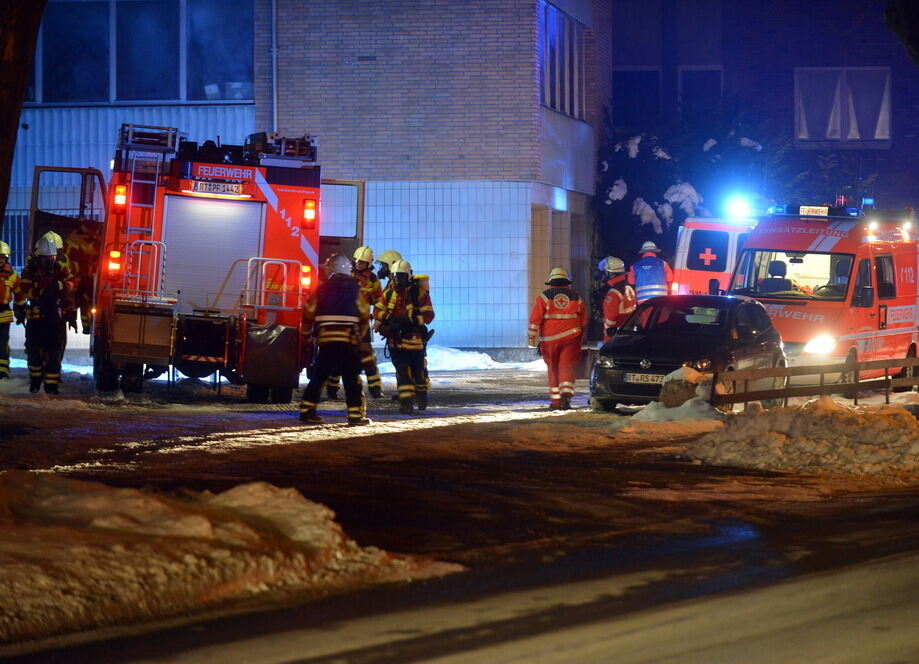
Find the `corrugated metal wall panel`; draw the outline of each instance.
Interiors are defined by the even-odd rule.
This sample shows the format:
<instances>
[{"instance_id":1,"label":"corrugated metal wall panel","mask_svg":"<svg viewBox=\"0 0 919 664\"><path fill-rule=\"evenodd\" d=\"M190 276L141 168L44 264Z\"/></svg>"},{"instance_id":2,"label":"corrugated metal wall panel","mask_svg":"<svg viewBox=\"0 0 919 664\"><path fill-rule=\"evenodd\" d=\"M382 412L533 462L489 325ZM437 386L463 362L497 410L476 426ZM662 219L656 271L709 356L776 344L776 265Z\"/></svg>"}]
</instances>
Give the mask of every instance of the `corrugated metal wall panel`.
<instances>
[{"instance_id":1,"label":"corrugated metal wall panel","mask_svg":"<svg viewBox=\"0 0 919 664\"><path fill-rule=\"evenodd\" d=\"M108 176L109 165L114 153L118 129L122 123L130 123L177 127L191 140L221 139L223 143L240 144L246 135L255 131L255 105L161 106L121 107L25 108L22 112L14 160L11 188L30 187L33 169L37 165L92 167L100 169Z\"/></svg>"}]
</instances>

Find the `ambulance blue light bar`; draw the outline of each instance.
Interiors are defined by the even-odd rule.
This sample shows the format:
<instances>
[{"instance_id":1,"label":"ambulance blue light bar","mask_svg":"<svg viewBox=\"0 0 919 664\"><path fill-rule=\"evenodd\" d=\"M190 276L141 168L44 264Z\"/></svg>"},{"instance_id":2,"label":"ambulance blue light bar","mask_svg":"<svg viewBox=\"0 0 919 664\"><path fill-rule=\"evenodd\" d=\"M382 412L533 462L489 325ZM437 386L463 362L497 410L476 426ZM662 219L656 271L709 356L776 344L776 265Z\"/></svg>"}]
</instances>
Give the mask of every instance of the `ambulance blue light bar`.
<instances>
[{"instance_id":1,"label":"ambulance blue light bar","mask_svg":"<svg viewBox=\"0 0 919 664\"><path fill-rule=\"evenodd\" d=\"M798 205L776 205L768 208L767 213L774 215L796 216L803 217L862 217L862 210L858 207Z\"/></svg>"}]
</instances>

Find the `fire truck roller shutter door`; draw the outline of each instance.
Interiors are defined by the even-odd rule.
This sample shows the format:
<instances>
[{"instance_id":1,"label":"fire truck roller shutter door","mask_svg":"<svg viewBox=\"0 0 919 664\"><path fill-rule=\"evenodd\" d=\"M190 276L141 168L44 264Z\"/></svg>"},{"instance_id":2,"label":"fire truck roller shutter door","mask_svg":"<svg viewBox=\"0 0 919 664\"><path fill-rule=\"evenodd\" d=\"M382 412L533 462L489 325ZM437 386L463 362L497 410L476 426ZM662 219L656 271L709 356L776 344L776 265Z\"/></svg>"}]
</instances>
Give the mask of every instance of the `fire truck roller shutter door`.
<instances>
[{"instance_id":1,"label":"fire truck roller shutter door","mask_svg":"<svg viewBox=\"0 0 919 664\"><path fill-rule=\"evenodd\" d=\"M264 203L172 196L166 196L163 230L163 239L166 245L166 261L163 288L168 292L181 291L181 313L210 307L235 312L240 292L246 282L246 259L261 255L264 220ZM217 294L222 288L222 294L218 299Z\"/></svg>"}]
</instances>

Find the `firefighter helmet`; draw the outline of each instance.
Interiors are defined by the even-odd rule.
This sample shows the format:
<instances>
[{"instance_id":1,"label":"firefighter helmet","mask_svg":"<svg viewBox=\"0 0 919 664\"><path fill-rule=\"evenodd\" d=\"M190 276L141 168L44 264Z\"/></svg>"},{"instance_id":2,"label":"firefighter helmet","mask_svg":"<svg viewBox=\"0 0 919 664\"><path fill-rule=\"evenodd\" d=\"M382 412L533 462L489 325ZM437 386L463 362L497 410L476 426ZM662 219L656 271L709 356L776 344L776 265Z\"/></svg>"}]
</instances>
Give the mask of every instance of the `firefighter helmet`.
<instances>
[{"instance_id":1,"label":"firefighter helmet","mask_svg":"<svg viewBox=\"0 0 919 664\"><path fill-rule=\"evenodd\" d=\"M56 249L59 250L63 248L63 241L60 235L53 231L49 231L44 234L40 240L46 238L50 239L53 243ZM39 245L36 243L36 247Z\"/></svg>"},{"instance_id":2,"label":"firefighter helmet","mask_svg":"<svg viewBox=\"0 0 919 664\"><path fill-rule=\"evenodd\" d=\"M548 280L547 279L546 285L550 285L550 282L557 279L564 279L570 283L571 281L570 275L567 269L560 267L556 267L551 270Z\"/></svg>"},{"instance_id":3,"label":"firefighter helmet","mask_svg":"<svg viewBox=\"0 0 919 664\"><path fill-rule=\"evenodd\" d=\"M326 258L324 265L327 275L331 276L333 274L350 275L352 268L352 262L347 256L340 254L331 254Z\"/></svg>"},{"instance_id":4,"label":"firefighter helmet","mask_svg":"<svg viewBox=\"0 0 919 664\"><path fill-rule=\"evenodd\" d=\"M53 239L47 235L41 237L38 241L35 248L35 254L38 256L49 256L53 257L57 255L57 248Z\"/></svg>"},{"instance_id":5,"label":"firefighter helmet","mask_svg":"<svg viewBox=\"0 0 919 664\"><path fill-rule=\"evenodd\" d=\"M391 271L394 275L400 273L410 275L412 271L411 264L407 261L399 259L393 262L391 266Z\"/></svg>"},{"instance_id":6,"label":"firefighter helmet","mask_svg":"<svg viewBox=\"0 0 919 664\"><path fill-rule=\"evenodd\" d=\"M4 241L0 241L0 255L8 257L12 254L11 253L10 246Z\"/></svg>"},{"instance_id":7,"label":"firefighter helmet","mask_svg":"<svg viewBox=\"0 0 919 664\"><path fill-rule=\"evenodd\" d=\"M619 257L609 256L600 261L597 268L602 272L606 272L612 274L618 274L626 272L624 263Z\"/></svg>"},{"instance_id":8,"label":"firefighter helmet","mask_svg":"<svg viewBox=\"0 0 919 664\"><path fill-rule=\"evenodd\" d=\"M647 241L642 244L640 251L641 253L652 252L656 253L660 253L661 251L656 244L652 241Z\"/></svg>"},{"instance_id":9,"label":"firefighter helmet","mask_svg":"<svg viewBox=\"0 0 919 664\"><path fill-rule=\"evenodd\" d=\"M371 248L366 246L359 246L355 251L353 255L353 260L358 261L363 261L369 264L373 263L373 252Z\"/></svg>"},{"instance_id":10,"label":"firefighter helmet","mask_svg":"<svg viewBox=\"0 0 919 664\"><path fill-rule=\"evenodd\" d=\"M400 253L394 250L386 250L380 254L376 261L390 266L397 261L402 260L402 257Z\"/></svg>"}]
</instances>

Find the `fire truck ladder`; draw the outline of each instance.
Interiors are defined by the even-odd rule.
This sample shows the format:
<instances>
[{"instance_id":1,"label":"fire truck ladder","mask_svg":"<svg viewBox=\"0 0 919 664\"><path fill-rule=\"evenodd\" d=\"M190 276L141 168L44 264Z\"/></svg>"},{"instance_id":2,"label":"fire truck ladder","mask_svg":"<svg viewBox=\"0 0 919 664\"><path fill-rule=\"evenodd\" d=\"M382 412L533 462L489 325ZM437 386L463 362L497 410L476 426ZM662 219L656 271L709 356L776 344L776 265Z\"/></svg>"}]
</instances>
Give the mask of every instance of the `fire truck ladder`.
<instances>
[{"instance_id":1,"label":"fire truck ladder","mask_svg":"<svg viewBox=\"0 0 919 664\"><path fill-rule=\"evenodd\" d=\"M155 300L172 302L177 298L177 294L173 296L165 293L162 289L163 279L165 271L166 247L165 243L147 240L135 240L128 246L129 264L129 269L124 272L121 290L116 293L117 297L137 301L144 301Z\"/></svg>"},{"instance_id":2,"label":"fire truck ladder","mask_svg":"<svg viewBox=\"0 0 919 664\"><path fill-rule=\"evenodd\" d=\"M275 259L254 256L247 261L246 283L242 293L241 308L257 314L258 310L269 311L283 311L300 310L302 306L302 290L299 286L301 263L293 260ZM274 275L280 270L281 280L273 282L269 276L269 268L273 268ZM295 297L292 304L288 297L292 293ZM294 271L294 281L290 280L290 271ZM279 284L280 288L268 287L273 283Z\"/></svg>"},{"instance_id":3,"label":"fire truck ladder","mask_svg":"<svg viewBox=\"0 0 919 664\"><path fill-rule=\"evenodd\" d=\"M167 155L174 153L179 131L176 128L125 124L120 128L119 148L123 150L124 158L130 162L130 174L128 198L128 218L132 224L126 228L126 233L150 236L153 234L159 196L156 189Z\"/></svg>"}]
</instances>

